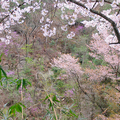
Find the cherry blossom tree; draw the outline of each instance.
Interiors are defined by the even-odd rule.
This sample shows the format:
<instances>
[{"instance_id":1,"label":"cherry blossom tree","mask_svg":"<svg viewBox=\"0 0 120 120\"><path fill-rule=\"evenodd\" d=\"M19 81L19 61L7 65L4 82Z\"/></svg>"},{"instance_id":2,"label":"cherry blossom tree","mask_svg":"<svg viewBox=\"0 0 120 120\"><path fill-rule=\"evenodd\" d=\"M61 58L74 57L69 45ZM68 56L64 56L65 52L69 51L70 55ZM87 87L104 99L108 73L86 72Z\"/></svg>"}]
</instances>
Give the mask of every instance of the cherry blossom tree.
<instances>
[{"instance_id":1,"label":"cherry blossom tree","mask_svg":"<svg viewBox=\"0 0 120 120\"><path fill-rule=\"evenodd\" d=\"M98 33L94 34L93 35L93 40L92 40L90 45L88 46L93 53L90 53L91 56L97 58L95 59L100 59L101 55L109 65L110 68L114 70L112 71L111 72L111 73L115 73L114 74L117 79L119 73L120 73L119 69L120 65L119 66L120 61L120 57L118 56L120 56L120 52L117 50L109 46L98 34Z\"/></svg>"},{"instance_id":2,"label":"cherry blossom tree","mask_svg":"<svg viewBox=\"0 0 120 120\"><path fill-rule=\"evenodd\" d=\"M79 9L80 11L80 7L82 9L81 13L85 15L83 16L88 16L92 18L94 20L88 21L83 21L83 22L86 26L87 27L91 26L94 27L96 26L97 30L98 30L99 34L105 38L106 37L105 41L106 39L107 41L109 37L109 40L109 42L111 42L111 41L110 40L114 40L113 39L115 40L113 41L112 42L115 42L115 41L117 42L113 44L117 44L120 43L120 32L119 27L120 17L119 10L120 6L119 5L120 1L118 0L113 0L113 2L110 2L106 0L100 0L102 1L98 0L94 1L95 2L88 0L87 2L81 1L81 2L78 0L74 1L76 0L67 0L69 1L76 4L76 5L80 6ZM103 10L102 12L94 10L98 5L102 6L106 3L107 3L111 5L112 9L107 10ZM112 29L113 31L111 31L112 35L110 34L106 34L108 33L107 30L111 30ZM116 10L118 11L113 13L115 14L110 14L112 10ZM105 32L102 31L107 31ZM112 32L114 31L114 33ZM111 39L110 38L111 35Z\"/></svg>"},{"instance_id":3,"label":"cherry blossom tree","mask_svg":"<svg viewBox=\"0 0 120 120\"><path fill-rule=\"evenodd\" d=\"M67 73L67 74L71 76L73 74L75 74L79 76L80 78L81 76L84 72L82 71L82 67L81 69L79 62L78 64L78 59L76 59L69 54L61 54L61 56L56 59L55 57L53 60L53 64L51 64L53 68L54 67L58 67L64 69Z\"/></svg>"},{"instance_id":4,"label":"cherry blossom tree","mask_svg":"<svg viewBox=\"0 0 120 120\"><path fill-rule=\"evenodd\" d=\"M105 0L97 0L93 1L87 0L88 1L82 0L83 1L75 0L70 0L66 1L54 0L52 4L54 8L54 13L51 18L45 16L47 16L49 12L46 6L47 2L44 2L40 0L36 2L37 1L29 0L24 0L23 2L14 0L10 1L12 0L4 1L2 0L1 3L1 8L3 11L1 14L0 26L1 33L6 33L5 37L0 38L5 41L7 45L8 43L9 45L11 37L10 34L11 33L10 26L15 24L18 23L20 24L24 22L25 17L23 15L25 12L30 13L31 11L35 12L34 11L41 8L42 6L41 14L42 16L40 20L40 23L43 23L43 21L46 21L47 22L42 25L41 30L43 31L43 35L46 37L50 37L56 35L56 28L54 25L51 29L51 24L55 23L54 22L53 19L57 10L61 10L61 20L64 20L64 24L62 25L61 26L61 30L65 31L67 30L69 25L73 25L77 19L79 14L82 14L84 17L87 16L91 18L93 18L89 21L83 21L83 22L85 25L85 27L90 27L88 26L96 27L96 28L101 36L103 37L103 39L109 43L116 44L120 43L119 23L120 19L119 8L120 10L120 4L119 6L120 1L118 0L113 0L112 2ZM98 6L104 6L106 3L111 5L111 9L101 11L97 11L94 9ZM75 33L73 32L68 33L66 37L69 39L72 39L75 35ZM69 14L67 11L66 13L66 9L73 10L72 14ZM11 7L9 2L13 2L15 5L15 7ZM119 45L110 45L117 48L118 48ZM21 7L24 6L23 8ZM104 33L103 31L104 29Z\"/></svg>"},{"instance_id":5,"label":"cherry blossom tree","mask_svg":"<svg viewBox=\"0 0 120 120\"><path fill-rule=\"evenodd\" d=\"M83 24L87 27L91 26L96 28L98 32L99 33L93 33L93 40L89 46L87 47L93 51L97 53L95 54L91 54L91 56L98 58L98 55L103 55L105 61L109 63L110 67L106 66L99 66L97 70L86 69L85 72L88 73L90 81L91 80L99 80L103 79L103 77L108 75L111 76L109 73L114 72L118 77L120 58L119 60L120 40L120 13L119 15L120 9L120 0L112 0L112 2L111 2L107 0L86 0L88 1L82 0L51 0L50 2L46 1L38 0L1 0L0 3L1 7L0 18L0 38L1 42L5 42L5 44L1 44L0 45L5 47L12 43L12 39L11 35L12 33L11 26L18 24L23 24L25 20L25 14L33 12L33 14L36 10L40 10L40 18L39 22L40 26L40 29L43 33L43 35L46 39L46 43L49 38L56 36L57 32L59 32L58 29L55 24L57 16L56 18L57 11L59 12L58 19L61 24L59 25L61 33L65 35L66 39L70 40L68 39L74 40L74 36L76 35L76 31L69 31L69 27L73 25L75 25L77 19L79 19L79 14L81 14L85 19L85 17L89 17L90 18L87 22L87 20L82 21L82 25ZM61 57L60 57L56 59L54 57L52 66L57 66L57 67L65 69L68 74L77 81L80 91L82 91L90 100L93 104L95 102L102 110L104 113L104 109L99 105L99 103L92 99L89 93L90 93L80 82L81 75L84 73L78 62L78 59L76 59L69 54L61 54ZM102 8L105 4L109 4L111 6L110 9L98 11L98 10L97 6ZM83 26L79 26L78 30L83 28ZM4 52L8 55L8 50ZM29 32L31 33L34 29L34 28ZM50 8L49 10L50 6L52 6L51 9ZM111 67L112 69L108 69ZM113 68L114 71L112 71Z\"/></svg>"}]
</instances>

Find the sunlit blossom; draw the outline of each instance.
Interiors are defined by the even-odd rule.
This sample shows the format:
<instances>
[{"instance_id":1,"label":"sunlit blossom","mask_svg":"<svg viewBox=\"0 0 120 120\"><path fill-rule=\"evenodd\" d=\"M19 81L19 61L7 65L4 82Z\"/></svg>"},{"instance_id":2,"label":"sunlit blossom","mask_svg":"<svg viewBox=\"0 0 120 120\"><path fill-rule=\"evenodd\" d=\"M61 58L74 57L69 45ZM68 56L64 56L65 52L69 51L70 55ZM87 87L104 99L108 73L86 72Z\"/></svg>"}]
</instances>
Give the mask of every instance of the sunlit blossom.
<instances>
[{"instance_id":1,"label":"sunlit blossom","mask_svg":"<svg viewBox=\"0 0 120 120\"><path fill-rule=\"evenodd\" d=\"M51 24L52 23L54 22L52 21L48 18L47 17L46 22L47 22Z\"/></svg>"},{"instance_id":2,"label":"sunlit blossom","mask_svg":"<svg viewBox=\"0 0 120 120\"><path fill-rule=\"evenodd\" d=\"M53 60L53 64L51 64L53 68L55 66L66 70L69 75L71 75L73 73L79 75L77 76L81 76L82 73L83 75L83 70L82 72L81 68L79 64L77 64L78 59L74 59L76 58L74 57L69 54L61 54L61 56L57 58L54 58Z\"/></svg>"},{"instance_id":3,"label":"sunlit blossom","mask_svg":"<svg viewBox=\"0 0 120 120\"><path fill-rule=\"evenodd\" d=\"M62 13L61 15L61 19L64 19L65 17Z\"/></svg>"},{"instance_id":4,"label":"sunlit blossom","mask_svg":"<svg viewBox=\"0 0 120 120\"><path fill-rule=\"evenodd\" d=\"M10 40L6 39L8 40L5 40L5 44L7 45L10 44Z\"/></svg>"},{"instance_id":5,"label":"sunlit blossom","mask_svg":"<svg viewBox=\"0 0 120 120\"><path fill-rule=\"evenodd\" d=\"M67 35L67 37L68 39L72 39L75 35L74 31L73 33L72 31L71 33Z\"/></svg>"},{"instance_id":6,"label":"sunlit blossom","mask_svg":"<svg viewBox=\"0 0 120 120\"><path fill-rule=\"evenodd\" d=\"M45 16L47 15L48 11L45 9L44 8L41 12L42 15Z\"/></svg>"},{"instance_id":7,"label":"sunlit blossom","mask_svg":"<svg viewBox=\"0 0 120 120\"><path fill-rule=\"evenodd\" d=\"M7 35L6 36L7 39L11 39L11 36Z\"/></svg>"},{"instance_id":8,"label":"sunlit blossom","mask_svg":"<svg viewBox=\"0 0 120 120\"><path fill-rule=\"evenodd\" d=\"M70 25L74 25L75 24L75 20L72 20L67 23Z\"/></svg>"},{"instance_id":9,"label":"sunlit blossom","mask_svg":"<svg viewBox=\"0 0 120 120\"><path fill-rule=\"evenodd\" d=\"M104 0L103 0L102 1L98 3L102 6L104 5Z\"/></svg>"},{"instance_id":10,"label":"sunlit blossom","mask_svg":"<svg viewBox=\"0 0 120 120\"><path fill-rule=\"evenodd\" d=\"M65 11L65 8L63 6L61 9L62 13L66 12Z\"/></svg>"},{"instance_id":11,"label":"sunlit blossom","mask_svg":"<svg viewBox=\"0 0 120 120\"><path fill-rule=\"evenodd\" d=\"M113 8L117 7L117 2L119 2L114 0L111 5Z\"/></svg>"},{"instance_id":12,"label":"sunlit blossom","mask_svg":"<svg viewBox=\"0 0 120 120\"><path fill-rule=\"evenodd\" d=\"M67 25L63 25L65 26L61 26L61 28L63 31L67 31Z\"/></svg>"},{"instance_id":13,"label":"sunlit blossom","mask_svg":"<svg viewBox=\"0 0 120 120\"><path fill-rule=\"evenodd\" d=\"M44 17L43 16L40 20L40 24L41 23L44 21Z\"/></svg>"},{"instance_id":14,"label":"sunlit blossom","mask_svg":"<svg viewBox=\"0 0 120 120\"><path fill-rule=\"evenodd\" d=\"M55 9L57 7L57 3L55 2L53 4Z\"/></svg>"},{"instance_id":15,"label":"sunlit blossom","mask_svg":"<svg viewBox=\"0 0 120 120\"><path fill-rule=\"evenodd\" d=\"M3 1L1 5L2 9L8 10L10 6L9 3L9 1Z\"/></svg>"},{"instance_id":16,"label":"sunlit blossom","mask_svg":"<svg viewBox=\"0 0 120 120\"><path fill-rule=\"evenodd\" d=\"M4 38L0 38L1 41L4 42L5 42L6 39Z\"/></svg>"},{"instance_id":17,"label":"sunlit blossom","mask_svg":"<svg viewBox=\"0 0 120 120\"><path fill-rule=\"evenodd\" d=\"M4 28L3 23L1 23L0 26L0 30L1 32Z\"/></svg>"},{"instance_id":18,"label":"sunlit blossom","mask_svg":"<svg viewBox=\"0 0 120 120\"><path fill-rule=\"evenodd\" d=\"M18 20L18 24L21 24L25 21L23 20L19 21Z\"/></svg>"},{"instance_id":19,"label":"sunlit blossom","mask_svg":"<svg viewBox=\"0 0 120 120\"><path fill-rule=\"evenodd\" d=\"M75 20L76 20L78 16L76 15L78 14L73 13L73 14L71 18Z\"/></svg>"}]
</instances>

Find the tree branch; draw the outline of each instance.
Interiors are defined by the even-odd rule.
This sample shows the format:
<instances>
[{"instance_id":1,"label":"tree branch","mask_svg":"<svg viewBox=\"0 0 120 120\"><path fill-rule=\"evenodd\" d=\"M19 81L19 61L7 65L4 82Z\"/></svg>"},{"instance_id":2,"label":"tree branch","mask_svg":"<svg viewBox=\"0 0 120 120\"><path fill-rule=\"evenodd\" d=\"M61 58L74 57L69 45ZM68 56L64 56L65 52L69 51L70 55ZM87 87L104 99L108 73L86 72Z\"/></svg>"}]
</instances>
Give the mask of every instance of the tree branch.
<instances>
[{"instance_id":1,"label":"tree branch","mask_svg":"<svg viewBox=\"0 0 120 120\"><path fill-rule=\"evenodd\" d=\"M104 0L104 2L108 4L112 4L112 2L107 0ZM93 1L93 0L89 2L96 2L96 3L101 1L99 0L95 0ZM118 4L115 5L118 7L120 7L120 5Z\"/></svg>"},{"instance_id":2,"label":"tree branch","mask_svg":"<svg viewBox=\"0 0 120 120\"><path fill-rule=\"evenodd\" d=\"M120 34L117 27L115 22L113 20L109 18L105 15L100 12L96 11L97 10L90 9L90 13L91 12L97 15L98 15L106 20L111 23L112 26L118 41L118 44L120 44ZM76 4L77 5L82 7L86 9L88 9L85 5L81 3L74 0L67 0L69 1ZM106 1L107 0L105 0L105 1ZM114 44L114 43L113 42L113 44ZM115 42L115 44L116 44L116 43Z\"/></svg>"},{"instance_id":3,"label":"tree branch","mask_svg":"<svg viewBox=\"0 0 120 120\"><path fill-rule=\"evenodd\" d=\"M17 8L18 8L25 4L25 2L21 3L16 9L15 7L15 10L11 11L11 14L15 13L13 12L17 10ZM2 23L5 19L9 17L11 15L6 15L5 17L0 20L0 23Z\"/></svg>"}]
</instances>

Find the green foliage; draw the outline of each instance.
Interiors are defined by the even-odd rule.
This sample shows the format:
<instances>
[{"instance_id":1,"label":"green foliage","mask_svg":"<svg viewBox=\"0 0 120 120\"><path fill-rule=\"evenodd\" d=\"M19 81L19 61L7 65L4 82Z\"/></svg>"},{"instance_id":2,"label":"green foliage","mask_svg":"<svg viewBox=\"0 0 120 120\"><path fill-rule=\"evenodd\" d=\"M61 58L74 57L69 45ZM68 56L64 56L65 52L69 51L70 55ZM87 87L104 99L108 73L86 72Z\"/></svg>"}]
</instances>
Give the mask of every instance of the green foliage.
<instances>
[{"instance_id":1,"label":"green foliage","mask_svg":"<svg viewBox=\"0 0 120 120\"><path fill-rule=\"evenodd\" d=\"M1 63L1 59L3 55L3 53L1 53L0 57L0 61Z\"/></svg>"},{"instance_id":2,"label":"green foliage","mask_svg":"<svg viewBox=\"0 0 120 120\"><path fill-rule=\"evenodd\" d=\"M16 83L16 87L17 91L22 85L22 90L23 88L27 90L26 88L29 84L31 87L31 83L26 79L15 79Z\"/></svg>"},{"instance_id":3,"label":"green foliage","mask_svg":"<svg viewBox=\"0 0 120 120\"><path fill-rule=\"evenodd\" d=\"M2 77L2 73L4 76L5 77L7 78L7 74L6 73L3 69L1 65L0 66L0 81Z\"/></svg>"},{"instance_id":4,"label":"green foliage","mask_svg":"<svg viewBox=\"0 0 120 120\"><path fill-rule=\"evenodd\" d=\"M89 55L88 58L88 60L93 61L91 62L95 64L93 65L99 65L106 66L107 64L104 59L105 58L100 57L100 59L97 59Z\"/></svg>"},{"instance_id":5,"label":"green foliage","mask_svg":"<svg viewBox=\"0 0 120 120\"><path fill-rule=\"evenodd\" d=\"M23 73L26 75L31 75L31 69L27 66L25 66L24 69Z\"/></svg>"},{"instance_id":6,"label":"green foliage","mask_svg":"<svg viewBox=\"0 0 120 120\"><path fill-rule=\"evenodd\" d=\"M44 71L44 65L40 65L40 70Z\"/></svg>"},{"instance_id":7,"label":"green foliage","mask_svg":"<svg viewBox=\"0 0 120 120\"><path fill-rule=\"evenodd\" d=\"M3 110L0 110L0 116L3 118L0 120L9 120L9 118L13 115L10 115L8 110L4 108Z\"/></svg>"},{"instance_id":8,"label":"green foliage","mask_svg":"<svg viewBox=\"0 0 120 120\"><path fill-rule=\"evenodd\" d=\"M83 21L85 20L82 18L79 19L79 17L76 21L76 22L81 23Z\"/></svg>"},{"instance_id":9,"label":"green foliage","mask_svg":"<svg viewBox=\"0 0 120 120\"><path fill-rule=\"evenodd\" d=\"M82 67L84 67L88 66L88 63L90 66L89 59L89 52L87 47L85 46L80 46L79 48L75 47L74 52L75 55L78 59L79 57L79 62L81 63Z\"/></svg>"},{"instance_id":10,"label":"green foliage","mask_svg":"<svg viewBox=\"0 0 120 120\"><path fill-rule=\"evenodd\" d=\"M116 85L120 86L120 80L117 80L115 84L118 84Z\"/></svg>"},{"instance_id":11,"label":"green foliage","mask_svg":"<svg viewBox=\"0 0 120 120\"><path fill-rule=\"evenodd\" d=\"M42 56L40 59L39 57L39 62L40 70L43 71L44 71L44 58Z\"/></svg>"},{"instance_id":12,"label":"green foliage","mask_svg":"<svg viewBox=\"0 0 120 120\"><path fill-rule=\"evenodd\" d=\"M78 115L72 110L72 106L73 108L75 103L74 103L69 107L67 106L63 107L61 111L63 111L61 112L69 118L67 119L72 118L75 119L73 118L78 118Z\"/></svg>"},{"instance_id":13,"label":"green foliage","mask_svg":"<svg viewBox=\"0 0 120 120\"><path fill-rule=\"evenodd\" d=\"M15 116L16 116L16 112L22 113L22 107L26 108L24 104L23 106L23 104L19 102L20 103L17 103L13 105L9 108L9 114Z\"/></svg>"},{"instance_id":14,"label":"green foliage","mask_svg":"<svg viewBox=\"0 0 120 120\"><path fill-rule=\"evenodd\" d=\"M50 93L49 96L48 94L44 100L48 100L49 104L49 110L51 107L53 111L54 109L54 108L57 102L61 102L57 99L57 97L54 93Z\"/></svg>"},{"instance_id":15,"label":"green foliage","mask_svg":"<svg viewBox=\"0 0 120 120\"><path fill-rule=\"evenodd\" d=\"M53 39L49 44L50 46L54 46L55 45L55 41Z\"/></svg>"},{"instance_id":16,"label":"green foliage","mask_svg":"<svg viewBox=\"0 0 120 120\"><path fill-rule=\"evenodd\" d=\"M106 4L102 7L100 7L101 12L103 10L107 10L112 8L110 4Z\"/></svg>"},{"instance_id":17,"label":"green foliage","mask_svg":"<svg viewBox=\"0 0 120 120\"><path fill-rule=\"evenodd\" d=\"M26 44L25 46L20 49L27 50L27 52L33 52L32 45L33 44Z\"/></svg>"},{"instance_id":18,"label":"green foliage","mask_svg":"<svg viewBox=\"0 0 120 120\"><path fill-rule=\"evenodd\" d=\"M5 71L3 69L1 65L0 66L0 83L2 86L2 81L3 75L7 80L7 75ZM0 56L0 61L1 63L1 58L3 54L3 52Z\"/></svg>"},{"instance_id":19,"label":"green foliage","mask_svg":"<svg viewBox=\"0 0 120 120\"><path fill-rule=\"evenodd\" d=\"M74 53L75 47L76 49L76 44L71 43L73 44L69 43L67 43L67 48L66 48L68 52L70 52Z\"/></svg>"},{"instance_id":20,"label":"green foliage","mask_svg":"<svg viewBox=\"0 0 120 120\"><path fill-rule=\"evenodd\" d=\"M65 110L61 110L63 111L61 112L69 117L74 117L78 118L78 114L77 116L74 111L70 109L68 112Z\"/></svg>"},{"instance_id":21,"label":"green foliage","mask_svg":"<svg viewBox=\"0 0 120 120\"><path fill-rule=\"evenodd\" d=\"M64 82L65 81L60 80L56 80L55 83L56 92L57 90L60 94L61 93L65 92L66 86Z\"/></svg>"},{"instance_id":22,"label":"green foliage","mask_svg":"<svg viewBox=\"0 0 120 120\"><path fill-rule=\"evenodd\" d=\"M1 115L4 120L8 120L11 116L16 116L16 112L22 113L22 107L25 107L22 103L18 102L19 103L16 103L9 108L9 110L5 109L2 110L1 108L0 113L0 117ZM32 84L25 79L19 80L21 79L14 79L16 80L11 81L13 82L9 81L10 85L11 84L15 82L17 86L17 89L19 89L22 84L22 87L26 89L26 87L29 83L30 85ZM0 80L2 86L3 84L2 83L6 82L4 83L8 84L7 80L11 79L9 78L11 77L7 77L7 75L5 71L3 69L1 65L0 68ZM2 53L0 57L0 63L1 61ZM3 106L6 107L6 105L9 103L7 103Z\"/></svg>"},{"instance_id":23,"label":"green foliage","mask_svg":"<svg viewBox=\"0 0 120 120\"><path fill-rule=\"evenodd\" d=\"M104 60L100 59L93 58L92 62L96 65L101 65L103 61Z\"/></svg>"},{"instance_id":24,"label":"green foliage","mask_svg":"<svg viewBox=\"0 0 120 120\"><path fill-rule=\"evenodd\" d=\"M10 2L10 9L11 9L17 5L13 2Z\"/></svg>"},{"instance_id":25,"label":"green foliage","mask_svg":"<svg viewBox=\"0 0 120 120\"><path fill-rule=\"evenodd\" d=\"M101 84L110 84L111 86L112 82L112 79L110 78L105 77L105 79L101 81L100 85Z\"/></svg>"},{"instance_id":26,"label":"green foliage","mask_svg":"<svg viewBox=\"0 0 120 120\"><path fill-rule=\"evenodd\" d=\"M33 58L29 57L25 57L26 62L29 64L34 64Z\"/></svg>"},{"instance_id":27,"label":"green foliage","mask_svg":"<svg viewBox=\"0 0 120 120\"><path fill-rule=\"evenodd\" d=\"M57 67L53 67L52 70L54 73L54 77L57 78L60 74L62 70L63 69L61 69Z\"/></svg>"},{"instance_id":28,"label":"green foliage","mask_svg":"<svg viewBox=\"0 0 120 120\"><path fill-rule=\"evenodd\" d=\"M54 110L54 114L51 113L50 110L48 110L47 108L47 112L45 116L44 116L44 120L45 120L46 117L49 116L50 116L50 119L55 119L56 120L56 110L58 108L62 111L62 115L63 113L61 120L63 118L64 120L64 116L67 116L69 119L69 117L73 117L73 119L76 118L78 118L78 115L74 114L76 113L70 108L72 108L74 104L73 104L69 107L62 107L57 104L57 103L61 104L61 100L60 102L57 97L54 93L50 93L49 96L48 94L44 100L46 101L47 99L49 103L49 109L51 108L53 112ZM58 118L60 116L58 115L57 115Z\"/></svg>"}]
</instances>

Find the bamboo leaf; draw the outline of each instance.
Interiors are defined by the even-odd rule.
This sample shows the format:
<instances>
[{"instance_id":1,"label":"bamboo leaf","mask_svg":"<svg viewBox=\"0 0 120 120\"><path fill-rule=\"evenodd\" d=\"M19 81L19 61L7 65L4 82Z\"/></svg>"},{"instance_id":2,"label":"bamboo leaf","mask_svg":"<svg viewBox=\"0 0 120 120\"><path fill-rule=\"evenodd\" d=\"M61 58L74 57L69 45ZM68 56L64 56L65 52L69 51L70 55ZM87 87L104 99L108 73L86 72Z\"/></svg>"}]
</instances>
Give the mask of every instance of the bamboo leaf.
<instances>
[{"instance_id":1,"label":"bamboo leaf","mask_svg":"<svg viewBox=\"0 0 120 120\"><path fill-rule=\"evenodd\" d=\"M3 70L1 65L0 64L0 69L4 76L7 78L7 75L5 71Z\"/></svg>"},{"instance_id":2,"label":"bamboo leaf","mask_svg":"<svg viewBox=\"0 0 120 120\"><path fill-rule=\"evenodd\" d=\"M16 109L17 112L21 112L22 114L22 107L18 104L17 104L15 109Z\"/></svg>"}]
</instances>

